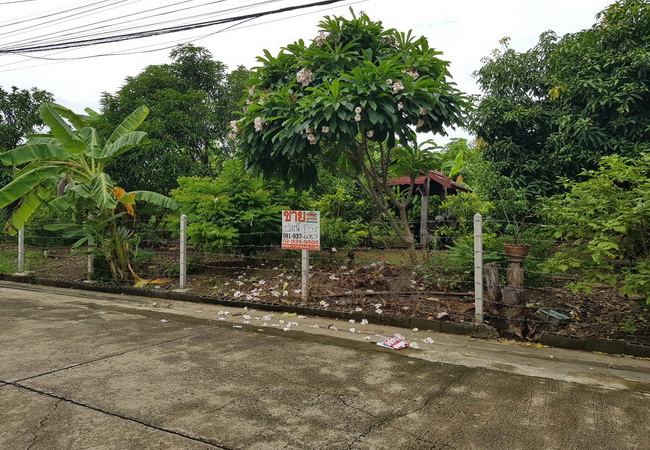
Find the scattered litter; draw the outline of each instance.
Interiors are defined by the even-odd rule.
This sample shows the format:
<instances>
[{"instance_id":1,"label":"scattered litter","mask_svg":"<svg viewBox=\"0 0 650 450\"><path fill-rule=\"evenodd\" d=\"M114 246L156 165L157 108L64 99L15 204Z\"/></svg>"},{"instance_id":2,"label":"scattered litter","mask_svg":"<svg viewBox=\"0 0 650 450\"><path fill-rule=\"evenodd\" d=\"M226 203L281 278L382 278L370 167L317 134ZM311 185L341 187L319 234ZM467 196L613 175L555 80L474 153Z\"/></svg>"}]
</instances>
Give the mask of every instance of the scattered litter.
<instances>
[{"instance_id":1,"label":"scattered litter","mask_svg":"<svg viewBox=\"0 0 650 450\"><path fill-rule=\"evenodd\" d=\"M367 336L363 338L361 339L363 340L370 340L371 338L371 336Z\"/></svg>"},{"instance_id":2,"label":"scattered litter","mask_svg":"<svg viewBox=\"0 0 650 450\"><path fill-rule=\"evenodd\" d=\"M195 311L198 313L202 313L202 310L200 309Z\"/></svg>"},{"instance_id":3,"label":"scattered litter","mask_svg":"<svg viewBox=\"0 0 650 450\"><path fill-rule=\"evenodd\" d=\"M285 322L285 321L281 319L278 321L280 324L284 324Z\"/></svg>"},{"instance_id":4,"label":"scattered litter","mask_svg":"<svg viewBox=\"0 0 650 450\"><path fill-rule=\"evenodd\" d=\"M382 314L383 312L384 311L380 309L376 309L375 312L377 314Z\"/></svg>"},{"instance_id":5,"label":"scattered litter","mask_svg":"<svg viewBox=\"0 0 650 450\"><path fill-rule=\"evenodd\" d=\"M394 338L402 340L405 340L405 337L399 333L395 333L393 336Z\"/></svg>"},{"instance_id":6,"label":"scattered litter","mask_svg":"<svg viewBox=\"0 0 650 450\"><path fill-rule=\"evenodd\" d=\"M338 328L332 325L330 325L329 324L328 329L335 331L338 331Z\"/></svg>"},{"instance_id":7,"label":"scattered litter","mask_svg":"<svg viewBox=\"0 0 650 450\"><path fill-rule=\"evenodd\" d=\"M273 316L271 315L265 315L264 317L263 315L263 320L267 321L271 321Z\"/></svg>"},{"instance_id":8,"label":"scattered litter","mask_svg":"<svg viewBox=\"0 0 650 450\"><path fill-rule=\"evenodd\" d=\"M239 329L244 328L240 325L233 325L233 328Z\"/></svg>"},{"instance_id":9,"label":"scattered litter","mask_svg":"<svg viewBox=\"0 0 650 450\"><path fill-rule=\"evenodd\" d=\"M440 299L435 297L427 297L426 300L438 302L440 301Z\"/></svg>"},{"instance_id":10,"label":"scattered litter","mask_svg":"<svg viewBox=\"0 0 650 450\"><path fill-rule=\"evenodd\" d=\"M292 322L290 322L286 325L291 326L299 326L299 323L294 321Z\"/></svg>"},{"instance_id":11,"label":"scattered litter","mask_svg":"<svg viewBox=\"0 0 650 450\"><path fill-rule=\"evenodd\" d=\"M290 313L285 312L285 313L281 314L285 317L297 317L297 313Z\"/></svg>"},{"instance_id":12,"label":"scattered litter","mask_svg":"<svg viewBox=\"0 0 650 450\"><path fill-rule=\"evenodd\" d=\"M434 342L434 340L430 337L424 338L422 342L428 344L433 344Z\"/></svg>"},{"instance_id":13,"label":"scattered litter","mask_svg":"<svg viewBox=\"0 0 650 450\"><path fill-rule=\"evenodd\" d=\"M288 332L290 329L290 327L285 327L284 326L283 331Z\"/></svg>"},{"instance_id":14,"label":"scattered litter","mask_svg":"<svg viewBox=\"0 0 650 450\"><path fill-rule=\"evenodd\" d=\"M420 330L417 328L413 328L412 330L413 332L417 332Z\"/></svg>"},{"instance_id":15,"label":"scattered litter","mask_svg":"<svg viewBox=\"0 0 650 450\"><path fill-rule=\"evenodd\" d=\"M417 343L413 342L409 344L409 347L416 349L420 349L419 345Z\"/></svg>"},{"instance_id":16,"label":"scattered litter","mask_svg":"<svg viewBox=\"0 0 650 450\"><path fill-rule=\"evenodd\" d=\"M353 333L357 332L356 331L356 329L354 328L350 328L349 331Z\"/></svg>"},{"instance_id":17,"label":"scattered litter","mask_svg":"<svg viewBox=\"0 0 650 450\"><path fill-rule=\"evenodd\" d=\"M242 317L244 318L242 319L249 320L251 319L251 316L247 314L244 314Z\"/></svg>"},{"instance_id":18,"label":"scattered litter","mask_svg":"<svg viewBox=\"0 0 650 450\"><path fill-rule=\"evenodd\" d=\"M306 319L307 317L308 316L299 315L298 318L301 319Z\"/></svg>"},{"instance_id":19,"label":"scattered litter","mask_svg":"<svg viewBox=\"0 0 650 450\"><path fill-rule=\"evenodd\" d=\"M356 307L355 310L357 312L361 312L364 310L360 307Z\"/></svg>"},{"instance_id":20,"label":"scattered litter","mask_svg":"<svg viewBox=\"0 0 650 450\"><path fill-rule=\"evenodd\" d=\"M436 317L438 318L436 319L441 319L445 317L448 317L448 313L446 312L440 312L442 313L438 313Z\"/></svg>"},{"instance_id":21,"label":"scattered litter","mask_svg":"<svg viewBox=\"0 0 650 450\"><path fill-rule=\"evenodd\" d=\"M378 342L377 345L383 347L396 350L400 350L409 347L409 345L406 341L393 337L395 338L388 338L382 342Z\"/></svg>"},{"instance_id":22,"label":"scattered litter","mask_svg":"<svg viewBox=\"0 0 650 450\"><path fill-rule=\"evenodd\" d=\"M248 325L249 323L250 325L250 321L246 320L244 320L243 323L244 324Z\"/></svg>"},{"instance_id":23,"label":"scattered litter","mask_svg":"<svg viewBox=\"0 0 650 450\"><path fill-rule=\"evenodd\" d=\"M356 323L355 319L349 319L349 323Z\"/></svg>"},{"instance_id":24,"label":"scattered litter","mask_svg":"<svg viewBox=\"0 0 650 450\"><path fill-rule=\"evenodd\" d=\"M219 317L218 320L223 321L227 320L223 317Z\"/></svg>"},{"instance_id":25,"label":"scattered litter","mask_svg":"<svg viewBox=\"0 0 650 450\"><path fill-rule=\"evenodd\" d=\"M369 323L367 319L362 319L360 323L363 325L367 325Z\"/></svg>"},{"instance_id":26,"label":"scattered litter","mask_svg":"<svg viewBox=\"0 0 650 450\"><path fill-rule=\"evenodd\" d=\"M167 319L161 319L160 322L165 323L169 322L169 320Z\"/></svg>"},{"instance_id":27,"label":"scattered litter","mask_svg":"<svg viewBox=\"0 0 650 450\"><path fill-rule=\"evenodd\" d=\"M320 328L318 324L314 324L309 327L316 328Z\"/></svg>"}]
</instances>

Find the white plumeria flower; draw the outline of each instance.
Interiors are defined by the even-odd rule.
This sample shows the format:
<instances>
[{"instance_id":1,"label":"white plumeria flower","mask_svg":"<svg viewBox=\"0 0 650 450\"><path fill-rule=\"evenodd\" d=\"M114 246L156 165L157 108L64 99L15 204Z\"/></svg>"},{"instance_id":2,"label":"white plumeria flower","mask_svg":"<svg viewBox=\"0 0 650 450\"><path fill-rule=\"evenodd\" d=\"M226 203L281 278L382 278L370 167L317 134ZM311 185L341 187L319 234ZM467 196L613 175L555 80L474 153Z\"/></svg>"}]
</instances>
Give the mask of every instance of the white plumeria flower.
<instances>
[{"instance_id":1,"label":"white plumeria flower","mask_svg":"<svg viewBox=\"0 0 650 450\"><path fill-rule=\"evenodd\" d=\"M397 106L398 110L398 111L402 111L404 107L404 104L402 102L398 102Z\"/></svg>"},{"instance_id":2,"label":"white plumeria flower","mask_svg":"<svg viewBox=\"0 0 650 450\"><path fill-rule=\"evenodd\" d=\"M313 74L309 69L303 68L297 73L296 78L297 76L297 81L304 87L308 86L312 80Z\"/></svg>"},{"instance_id":3,"label":"white plumeria flower","mask_svg":"<svg viewBox=\"0 0 650 450\"><path fill-rule=\"evenodd\" d=\"M367 134L367 137L372 138L374 135L374 130L368 130L366 134Z\"/></svg>"},{"instance_id":4,"label":"white plumeria flower","mask_svg":"<svg viewBox=\"0 0 650 450\"><path fill-rule=\"evenodd\" d=\"M426 115L430 112L429 111L428 109L424 107L420 107L419 109L420 115Z\"/></svg>"},{"instance_id":5,"label":"white plumeria flower","mask_svg":"<svg viewBox=\"0 0 650 450\"><path fill-rule=\"evenodd\" d=\"M325 134L329 133L330 129L328 126L324 126L321 128L321 132L324 134Z\"/></svg>"},{"instance_id":6,"label":"white plumeria flower","mask_svg":"<svg viewBox=\"0 0 650 450\"><path fill-rule=\"evenodd\" d=\"M397 93L405 88L402 82L396 81L398 82L393 83L392 85L392 89L394 93Z\"/></svg>"},{"instance_id":7,"label":"white plumeria flower","mask_svg":"<svg viewBox=\"0 0 650 450\"><path fill-rule=\"evenodd\" d=\"M354 118L355 121L357 122L361 121L361 116L360 114L356 114Z\"/></svg>"},{"instance_id":8,"label":"white plumeria flower","mask_svg":"<svg viewBox=\"0 0 650 450\"><path fill-rule=\"evenodd\" d=\"M357 106L354 111L356 114L360 114L362 111L362 110L361 106Z\"/></svg>"},{"instance_id":9,"label":"white plumeria flower","mask_svg":"<svg viewBox=\"0 0 650 450\"><path fill-rule=\"evenodd\" d=\"M262 118L258 116L254 120L254 127L256 131L261 131L264 125L264 122Z\"/></svg>"}]
</instances>

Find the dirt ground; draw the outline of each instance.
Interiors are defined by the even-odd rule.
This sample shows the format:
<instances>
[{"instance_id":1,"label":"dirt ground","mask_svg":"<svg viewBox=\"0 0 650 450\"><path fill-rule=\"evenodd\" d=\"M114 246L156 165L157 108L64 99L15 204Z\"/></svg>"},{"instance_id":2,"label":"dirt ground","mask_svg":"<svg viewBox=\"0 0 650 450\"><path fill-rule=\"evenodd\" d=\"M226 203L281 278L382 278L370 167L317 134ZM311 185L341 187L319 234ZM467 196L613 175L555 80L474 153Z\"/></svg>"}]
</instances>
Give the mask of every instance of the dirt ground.
<instances>
[{"instance_id":1,"label":"dirt ground","mask_svg":"<svg viewBox=\"0 0 650 450\"><path fill-rule=\"evenodd\" d=\"M445 292L432 290L410 266L377 262L366 264L360 261L339 258L314 264L310 271L310 298L306 306L337 310L418 317L430 320L474 321L474 304L473 283L465 284L465 292ZM650 309L641 301L628 299L609 287L598 288L591 294L574 294L557 281L555 286L525 290L527 326L523 337L534 342L542 332L553 332L563 335L584 338L619 339L650 344ZM302 305L300 263L297 259L272 255L267 258L228 258L203 254L191 254L189 258L188 292L197 295L234 298L254 302ZM69 249L49 249L29 267L37 278L77 282L87 279L86 257L80 254L70 255ZM137 265L137 271L144 279L168 281L148 284L145 289L178 289L178 250L158 251L153 258ZM538 313L539 308L549 308L572 318L567 324L556 325L541 319ZM486 314L486 322L496 324L499 319Z\"/></svg>"}]
</instances>

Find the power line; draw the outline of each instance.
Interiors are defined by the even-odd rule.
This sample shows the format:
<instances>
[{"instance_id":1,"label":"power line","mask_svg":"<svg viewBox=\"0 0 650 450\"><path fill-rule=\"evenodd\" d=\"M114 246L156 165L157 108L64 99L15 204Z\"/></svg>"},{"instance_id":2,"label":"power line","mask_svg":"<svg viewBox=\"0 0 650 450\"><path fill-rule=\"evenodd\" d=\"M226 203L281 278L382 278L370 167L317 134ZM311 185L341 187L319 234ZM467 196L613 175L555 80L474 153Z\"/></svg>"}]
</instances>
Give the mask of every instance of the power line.
<instances>
[{"instance_id":1,"label":"power line","mask_svg":"<svg viewBox=\"0 0 650 450\"><path fill-rule=\"evenodd\" d=\"M324 0L319 2L282 8L273 10L210 21L200 22L192 24L179 26L161 28L150 30L105 37L101 37L48 44L27 46L21 47L0 49L0 54L17 54L55 50L69 48L76 48L102 44L156 36L212 26L275 14L318 6L328 5L341 2L345 0Z\"/></svg>"},{"instance_id":2,"label":"power line","mask_svg":"<svg viewBox=\"0 0 650 450\"><path fill-rule=\"evenodd\" d=\"M255 19L251 18L217 31L187 39L184 43L179 44L178 41L169 41L166 43L154 44L147 46L139 46L121 51L82 56L63 58L42 57L24 54L16 54L22 57L46 61L51 61L46 63L1 70L0 72L8 72L28 69L79 60L89 59L101 57L135 55L139 54L152 53L173 48L177 46L193 42L224 32L232 31L255 27L286 20L322 12L328 10L326 7L315 11L288 16L254 24L242 25ZM348 6L369 1L370 0L353 0L339 7ZM26 61L16 61L14 62L0 65L0 68L23 63ZM59 54L77 50L72 48L59 51L53 54ZM141 50L150 47L155 47L163 44L163 47L146 50ZM133 50L140 49L136 51Z\"/></svg>"},{"instance_id":3,"label":"power line","mask_svg":"<svg viewBox=\"0 0 650 450\"><path fill-rule=\"evenodd\" d=\"M214 16L218 16L230 12L248 9L268 3L274 3L283 0L266 0L266 1L209 13L186 17L178 18L163 22L159 21L140 25L140 29L153 25L161 25L169 23L191 21L199 17ZM69 40L72 36L77 35L78 39L91 37L96 38L103 36L109 36L117 32L121 32L139 29L136 25L120 28L115 28L105 31L97 33L89 33L104 28L109 28L115 25L105 25L91 29L72 33L60 32L50 33L56 35L61 35ZM224 2L226 0L219 0L204 4L167 12L163 12L125 22L120 22L120 24L127 24L158 17L212 4ZM168 5L168 6L157 8L151 10L141 11L137 13L106 20L87 25L89 26L117 20L126 17L132 17L135 15L151 12L169 7L174 5ZM38 38L42 38L48 35L43 35L31 41L23 41L25 46L28 43L32 45L41 44ZM48 43L52 44L66 41L61 39L51 38ZM6 48L10 48L11 44L17 44L21 41L4 45ZM191 0L186 0L175 4L184 3Z\"/></svg>"}]
</instances>

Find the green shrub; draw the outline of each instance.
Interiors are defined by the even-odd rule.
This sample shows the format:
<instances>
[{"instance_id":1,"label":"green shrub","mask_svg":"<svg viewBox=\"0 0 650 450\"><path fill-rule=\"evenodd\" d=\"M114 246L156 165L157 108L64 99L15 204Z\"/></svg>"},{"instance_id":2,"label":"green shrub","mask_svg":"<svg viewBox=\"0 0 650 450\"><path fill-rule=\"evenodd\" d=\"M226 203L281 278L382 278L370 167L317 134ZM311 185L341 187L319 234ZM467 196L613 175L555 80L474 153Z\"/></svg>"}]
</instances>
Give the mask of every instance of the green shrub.
<instances>
[{"instance_id":1,"label":"green shrub","mask_svg":"<svg viewBox=\"0 0 650 450\"><path fill-rule=\"evenodd\" d=\"M650 152L645 152L637 159L621 157L617 155L604 157L598 169L586 171L581 174L586 180L578 183L565 182L568 193L554 196L544 204L544 212L555 238L563 240L548 263L548 270L570 272L581 276L583 280L570 285L575 290L589 290L594 283L606 283L618 287L622 293L635 296L642 295L650 305L650 191Z\"/></svg>"}]
</instances>

